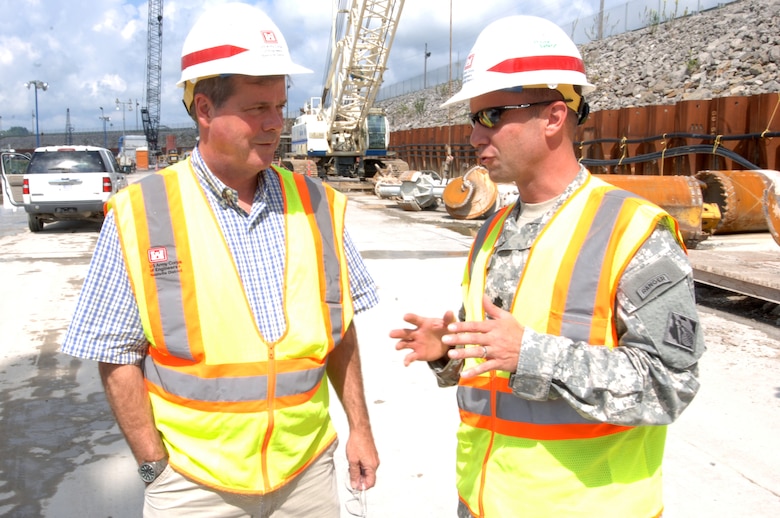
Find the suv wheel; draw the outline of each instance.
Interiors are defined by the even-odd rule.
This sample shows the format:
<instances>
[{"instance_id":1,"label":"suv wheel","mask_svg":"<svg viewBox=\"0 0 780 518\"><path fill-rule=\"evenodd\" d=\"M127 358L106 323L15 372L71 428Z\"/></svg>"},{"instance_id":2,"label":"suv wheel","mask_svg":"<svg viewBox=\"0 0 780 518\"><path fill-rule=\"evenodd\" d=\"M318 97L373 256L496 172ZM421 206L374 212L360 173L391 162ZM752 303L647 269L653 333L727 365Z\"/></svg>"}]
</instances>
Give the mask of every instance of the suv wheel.
<instances>
[{"instance_id":1,"label":"suv wheel","mask_svg":"<svg viewBox=\"0 0 780 518\"><path fill-rule=\"evenodd\" d=\"M31 232L38 232L42 230L44 225L41 219L38 218L31 214L28 214L28 225Z\"/></svg>"}]
</instances>

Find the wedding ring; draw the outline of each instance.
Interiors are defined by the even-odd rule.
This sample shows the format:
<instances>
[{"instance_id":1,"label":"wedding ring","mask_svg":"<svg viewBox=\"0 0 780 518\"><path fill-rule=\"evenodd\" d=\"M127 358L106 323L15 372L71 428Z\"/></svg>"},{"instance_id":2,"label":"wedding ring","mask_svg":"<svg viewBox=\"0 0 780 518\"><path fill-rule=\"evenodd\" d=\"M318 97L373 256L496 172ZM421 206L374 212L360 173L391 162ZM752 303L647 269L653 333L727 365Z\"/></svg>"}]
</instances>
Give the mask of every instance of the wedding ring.
<instances>
[{"instance_id":1,"label":"wedding ring","mask_svg":"<svg viewBox=\"0 0 780 518\"><path fill-rule=\"evenodd\" d=\"M483 351L482 354L481 358L486 358L488 353L487 346L481 346Z\"/></svg>"}]
</instances>

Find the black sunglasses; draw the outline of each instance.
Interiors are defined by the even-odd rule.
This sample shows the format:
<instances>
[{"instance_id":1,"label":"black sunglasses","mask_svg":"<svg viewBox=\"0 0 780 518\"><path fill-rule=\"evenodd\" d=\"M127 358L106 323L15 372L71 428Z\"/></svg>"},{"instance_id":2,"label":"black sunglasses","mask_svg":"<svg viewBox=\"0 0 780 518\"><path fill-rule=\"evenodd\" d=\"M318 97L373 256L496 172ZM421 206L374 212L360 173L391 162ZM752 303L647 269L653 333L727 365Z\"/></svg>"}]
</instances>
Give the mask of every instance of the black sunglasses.
<instances>
[{"instance_id":1,"label":"black sunglasses","mask_svg":"<svg viewBox=\"0 0 780 518\"><path fill-rule=\"evenodd\" d=\"M516 109L523 109L539 105L548 105L557 102L562 101L567 103L572 101L565 99L542 101L517 105L510 105L483 109L473 114L468 115L472 128L478 123L486 128L493 128L498 124L502 115L506 111Z\"/></svg>"}]
</instances>

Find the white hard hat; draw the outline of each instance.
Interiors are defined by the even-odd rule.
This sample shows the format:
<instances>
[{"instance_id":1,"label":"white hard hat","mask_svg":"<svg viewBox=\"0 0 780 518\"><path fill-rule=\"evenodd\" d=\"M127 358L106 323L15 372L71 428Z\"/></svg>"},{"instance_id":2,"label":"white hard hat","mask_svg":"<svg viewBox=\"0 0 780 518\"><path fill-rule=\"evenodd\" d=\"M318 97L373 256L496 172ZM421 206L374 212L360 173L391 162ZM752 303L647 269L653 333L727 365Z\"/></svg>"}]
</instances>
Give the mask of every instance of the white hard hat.
<instances>
[{"instance_id":1,"label":"white hard hat","mask_svg":"<svg viewBox=\"0 0 780 518\"><path fill-rule=\"evenodd\" d=\"M237 74L251 76L271 76L308 73L313 71L294 63L291 59L285 38L275 23L261 9L242 3L227 3L213 7L202 14L190 31L184 42L181 57L181 77L176 86L183 87L187 81L194 83L203 78L229 74Z\"/></svg>"},{"instance_id":2,"label":"white hard hat","mask_svg":"<svg viewBox=\"0 0 780 518\"><path fill-rule=\"evenodd\" d=\"M445 102L442 106L470 99L490 92L521 87L535 87L546 86L553 89L561 85L580 86L582 95L591 92L595 87L587 81L582 57L575 44L560 27L548 20L533 16L517 15L503 18L491 23L480 33L465 63L461 90Z\"/></svg>"}]
</instances>

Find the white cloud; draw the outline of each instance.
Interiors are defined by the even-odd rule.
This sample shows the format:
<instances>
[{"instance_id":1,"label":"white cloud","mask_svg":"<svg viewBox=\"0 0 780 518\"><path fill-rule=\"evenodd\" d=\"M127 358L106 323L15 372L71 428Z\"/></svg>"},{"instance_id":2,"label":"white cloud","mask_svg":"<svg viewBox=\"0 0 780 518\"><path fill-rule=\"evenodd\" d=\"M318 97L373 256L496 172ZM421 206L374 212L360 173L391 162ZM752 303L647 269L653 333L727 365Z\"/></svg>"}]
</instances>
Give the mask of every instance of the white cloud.
<instances>
[{"instance_id":1,"label":"white cloud","mask_svg":"<svg viewBox=\"0 0 780 518\"><path fill-rule=\"evenodd\" d=\"M37 53L29 42L23 40L16 36L8 37L0 37L0 66L9 66L13 65L15 61L26 60L32 60L37 57Z\"/></svg>"},{"instance_id":2,"label":"white cloud","mask_svg":"<svg viewBox=\"0 0 780 518\"><path fill-rule=\"evenodd\" d=\"M0 12L14 14L0 18L0 111L6 130L11 120L28 127L34 102L33 92L23 87L25 82L36 78L48 82L51 88L39 93L39 121L42 131L63 131L67 109L77 130L100 129L99 106L113 109L116 98L145 101L147 6L146 0L0 0ZM538 14L561 24L598 8L598 0L544 1L491 0L477 4L471 0L452 0L452 41L450 37L450 0L406 0L389 60L384 83L389 84L422 74L424 65L429 71L449 64L451 46L453 61L465 57L479 32L487 23L507 14ZM313 74L294 76L289 103L291 117L311 97L321 94L330 35L333 4L331 0L257 0L249 2L266 10L284 34L296 62L313 70ZM161 109L161 125L188 124L189 120L181 104L181 91L175 87L179 74L181 46L188 31L205 8L225 0L166 0L164 4ZM431 55L426 63L424 56L426 42Z\"/></svg>"}]
</instances>

